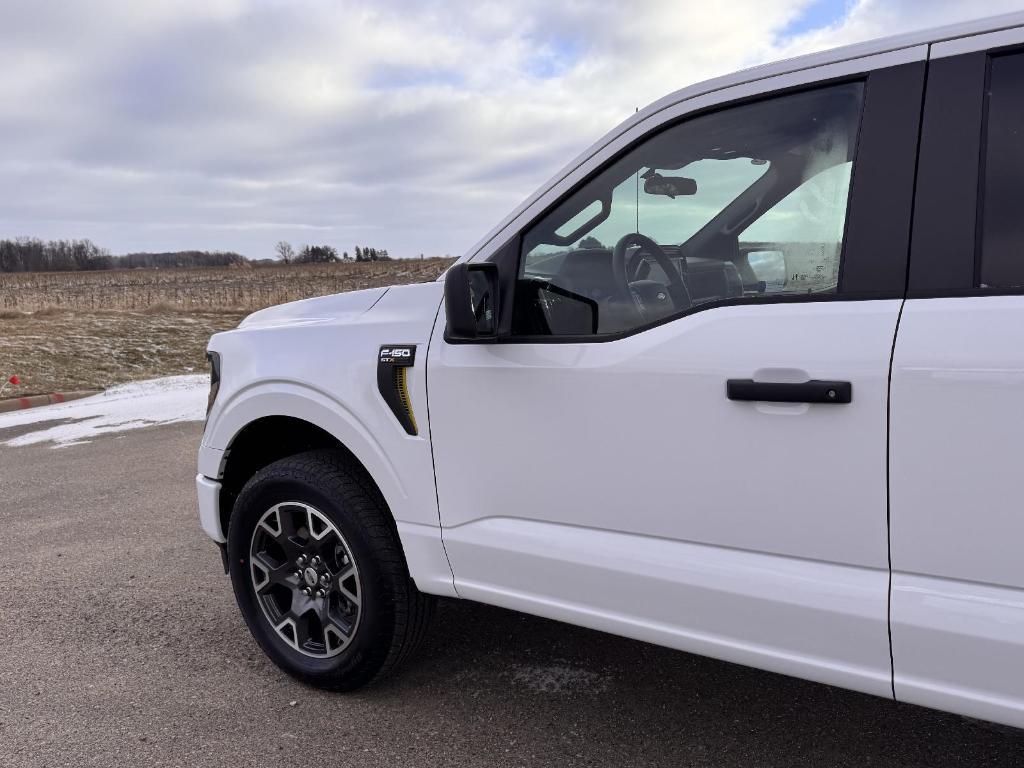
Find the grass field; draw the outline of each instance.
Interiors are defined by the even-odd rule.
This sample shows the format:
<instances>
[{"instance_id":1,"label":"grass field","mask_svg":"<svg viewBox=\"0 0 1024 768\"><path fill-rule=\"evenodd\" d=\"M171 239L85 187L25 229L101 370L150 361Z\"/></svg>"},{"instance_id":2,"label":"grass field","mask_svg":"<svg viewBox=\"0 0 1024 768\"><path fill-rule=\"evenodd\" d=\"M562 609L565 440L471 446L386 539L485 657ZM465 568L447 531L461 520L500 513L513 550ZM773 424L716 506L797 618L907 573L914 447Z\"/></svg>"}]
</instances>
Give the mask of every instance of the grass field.
<instances>
[{"instance_id":1,"label":"grass field","mask_svg":"<svg viewBox=\"0 0 1024 768\"><path fill-rule=\"evenodd\" d=\"M248 312L278 303L361 288L433 280L452 262L442 259L272 267L178 270L133 270L109 272L0 274L0 374L17 373L24 383L6 394L26 395L83 389L102 389L116 383L168 375L206 371L205 347L210 334L235 327Z\"/></svg>"}]
</instances>

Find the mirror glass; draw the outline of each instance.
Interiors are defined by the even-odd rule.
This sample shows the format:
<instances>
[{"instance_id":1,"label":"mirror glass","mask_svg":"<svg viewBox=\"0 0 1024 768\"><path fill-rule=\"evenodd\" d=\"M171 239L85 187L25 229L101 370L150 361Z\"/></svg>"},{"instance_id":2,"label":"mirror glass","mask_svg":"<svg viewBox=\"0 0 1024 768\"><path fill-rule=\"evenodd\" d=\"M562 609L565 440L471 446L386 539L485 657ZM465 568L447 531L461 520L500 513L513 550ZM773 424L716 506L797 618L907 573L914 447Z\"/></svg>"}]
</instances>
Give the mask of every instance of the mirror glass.
<instances>
[{"instance_id":1,"label":"mirror glass","mask_svg":"<svg viewBox=\"0 0 1024 768\"><path fill-rule=\"evenodd\" d=\"M765 284L764 293L773 293L783 291L786 285L787 271L784 252L775 250L764 250L762 251L750 251L747 255L747 261L757 279Z\"/></svg>"},{"instance_id":2,"label":"mirror glass","mask_svg":"<svg viewBox=\"0 0 1024 768\"><path fill-rule=\"evenodd\" d=\"M483 270L469 268L468 276L471 307L477 324L477 335L488 336L496 334L497 328L497 319L495 311L497 286L492 282L490 274Z\"/></svg>"}]
</instances>

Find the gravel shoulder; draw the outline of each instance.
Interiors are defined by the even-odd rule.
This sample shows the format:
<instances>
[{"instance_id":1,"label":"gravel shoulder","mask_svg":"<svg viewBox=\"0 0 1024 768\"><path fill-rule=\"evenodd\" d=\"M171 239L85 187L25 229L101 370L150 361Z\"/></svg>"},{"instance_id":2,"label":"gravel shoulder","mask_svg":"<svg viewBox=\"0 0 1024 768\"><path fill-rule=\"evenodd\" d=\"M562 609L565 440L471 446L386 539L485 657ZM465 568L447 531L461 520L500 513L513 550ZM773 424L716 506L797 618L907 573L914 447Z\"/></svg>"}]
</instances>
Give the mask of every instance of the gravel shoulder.
<instances>
[{"instance_id":1,"label":"gravel shoulder","mask_svg":"<svg viewBox=\"0 0 1024 768\"><path fill-rule=\"evenodd\" d=\"M342 766L636 766L1018 766L1024 763L1024 732L994 728L940 713L740 667L493 608L444 600L423 653L395 679L354 695L327 694L301 686L280 673L260 654L238 615L216 550L197 527L192 481L201 425L190 422L109 436L57 450L44 444L15 448L0 445L0 518L6 549L0 573L0 645L4 670L0 690L0 766L265 766L323 764Z\"/></svg>"}]
</instances>

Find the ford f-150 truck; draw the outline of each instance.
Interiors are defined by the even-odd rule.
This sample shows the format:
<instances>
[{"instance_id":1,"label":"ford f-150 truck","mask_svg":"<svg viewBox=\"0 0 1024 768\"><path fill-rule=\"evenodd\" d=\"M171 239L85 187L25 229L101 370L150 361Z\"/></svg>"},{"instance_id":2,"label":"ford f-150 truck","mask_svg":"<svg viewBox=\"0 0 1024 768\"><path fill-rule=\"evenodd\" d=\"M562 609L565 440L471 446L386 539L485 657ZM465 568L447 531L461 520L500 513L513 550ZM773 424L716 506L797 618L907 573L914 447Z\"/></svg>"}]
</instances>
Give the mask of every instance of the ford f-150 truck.
<instances>
[{"instance_id":1,"label":"ford f-150 truck","mask_svg":"<svg viewBox=\"0 0 1024 768\"><path fill-rule=\"evenodd\" d=\"M196 477L202 528L222 549L237 601L256 642L280 667L303 681L334 690L355 689L395 669L423 637L435 595L474 600L807 679L1024 727L1024 493L1017 485L1024 454L1024 14L876 41L765 66L685 88L636 113L567 166L478 243L437 282L327 296L261 310L209 343L213 387Z\"/></svg>"}]
</instances>

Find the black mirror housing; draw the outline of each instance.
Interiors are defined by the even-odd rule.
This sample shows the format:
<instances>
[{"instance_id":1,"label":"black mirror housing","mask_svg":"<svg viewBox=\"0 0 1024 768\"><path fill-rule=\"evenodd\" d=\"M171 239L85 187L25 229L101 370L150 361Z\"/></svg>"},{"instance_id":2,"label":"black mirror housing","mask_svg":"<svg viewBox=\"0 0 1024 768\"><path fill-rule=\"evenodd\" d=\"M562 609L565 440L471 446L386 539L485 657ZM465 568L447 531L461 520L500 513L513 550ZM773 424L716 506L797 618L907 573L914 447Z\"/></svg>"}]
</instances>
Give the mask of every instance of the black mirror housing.
<instances>
[{"instance_id":1,"label":"black mirror housing","mask_svg":"<svg viewBox=\"0 0 1024 768\"><path fill-rule=\"evenodd\" d=\"M462 263L452 266L445 275L446 340L458 342L495 340L498 335L500 288L498 268L496 264L484 262L480 263Z\"/></svg>"}]
</instances>

